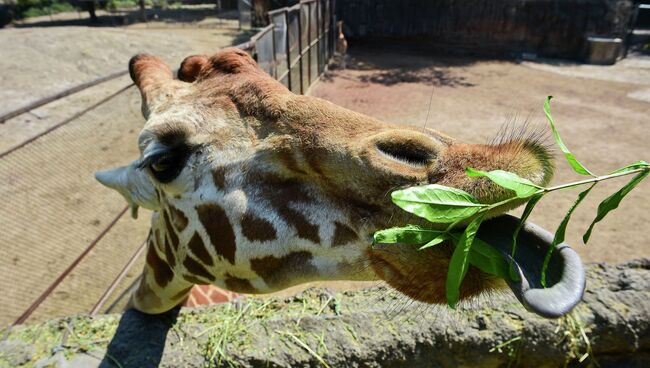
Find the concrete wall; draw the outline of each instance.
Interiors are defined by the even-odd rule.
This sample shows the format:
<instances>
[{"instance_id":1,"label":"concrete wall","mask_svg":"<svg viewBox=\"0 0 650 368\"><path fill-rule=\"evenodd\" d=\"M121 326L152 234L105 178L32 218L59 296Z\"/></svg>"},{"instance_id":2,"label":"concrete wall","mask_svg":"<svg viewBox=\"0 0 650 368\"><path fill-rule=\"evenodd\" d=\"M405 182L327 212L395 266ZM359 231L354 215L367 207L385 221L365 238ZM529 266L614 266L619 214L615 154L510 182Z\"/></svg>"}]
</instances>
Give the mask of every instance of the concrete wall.
<instances>
[{"instance_id":1,"label":"concrete wall","mask_svg":"<svg viewBox=\"0 0 650 368\"><path fill-rule=\"evenodd\" d=\"M511 296L491 297L451 312L447 307L432 307L410 302L395 292L382 288L336 294L324 290L312 289L286 300L248 299L203 309L174 311L157 317L130 311L121 316L113 315L92 318L81 316L49 321L41 324L17 327L5 334L0 346L0 366L77 367L194 367L217 366L268 367L500 367L513 366L536 367L589 366L598 363L600 367L649 367L650 361L650 258L619 265L596 264L589 266L586 297L573 314L558 320L546 320L528 313Z\"/></svg>"}]
</instances>

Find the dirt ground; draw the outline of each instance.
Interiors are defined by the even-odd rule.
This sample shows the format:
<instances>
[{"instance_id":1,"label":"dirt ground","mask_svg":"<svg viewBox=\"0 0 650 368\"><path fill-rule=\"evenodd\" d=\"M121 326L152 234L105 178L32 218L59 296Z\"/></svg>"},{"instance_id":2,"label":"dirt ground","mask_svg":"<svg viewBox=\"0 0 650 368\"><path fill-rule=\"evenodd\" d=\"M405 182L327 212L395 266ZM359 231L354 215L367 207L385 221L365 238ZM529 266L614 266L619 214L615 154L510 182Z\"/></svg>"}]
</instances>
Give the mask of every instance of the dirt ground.
<instances>
[{"instance_id":1,"label":"dirt ground","mask_svg":"<svg viewBox=\"0 0 650 368\"><path fill-rule=\"evenodd\" d=\"M650 61L643 59L630 59L611 67L600 67L547 63L488 61L406 54L394 51L354 50L347 70L335 70L311 90L311 94L389 122L424 126L432 90L431 114L426 125L465 141L483 142L498 134L500 124L509 119L544 123L541 107L546 94L557 96L552 108L567 145L594 171L601 174L640 159L649 160L648 131L650 76ZM94 182L94 171L127 163L137 157L136 137L143 120L139 110L140 96L132 87L69 125L0 160L0 195L5 202L0 208L0 243L6 255L0 260L0 278L5 287L0 294L0 325L14 320L124 208L122 197ZM0 86L0 113L10 111L36 99L100 76L126 69L129 58L138 51L158 54L175 68L186 55L211 52L225 46L242 42L251 34L238 31L232 21L200 16L191 25L162 21L119 27L88 27L78 25L73 16L59 15L61 27L45 27L37 21L22 28L0 30ZM36 312L30 321L54 316L88 312L147 235L149 214L143 211L137 222L124 215ZM597 200L619 188L623 181L599 184L589 201L575 213L568 231L568 241L577 248L585 260L617 262L650 255L643 227L650 218L650 199L642 194L650 188L646 182L621 204L621 209L597 226L590 247L582 246L579 236L595 214ZM0 153L130 84L128 75L16 117L0 125ZM531 219L549 229L554 229L577 192L556 193L539 205ZM575 179L565 163L558 159L557 183ZM117 289L122 292L139 275L141 258ZM360 287L357 283L339 283L338 288Z\"/></svg>"},{"instance_id":2,"label":"dirt ground","mask_svg":"<svg viewBox=\"0 0 650 368\"><path fill-rule=\"evenodd\" d=\"M638 56L627 59L613 66L584 65L555 61L543 62L486 61L404 53L400 51L358 50L353 50L347 70L336 70L311 90L311 94L388 122L424 126L430 102L430 115L425 125L463 141L483 144L498 135L504 122L530 123L548 129L541 107L546 95L553 95L552 111L563 139L576 156L595 173L604 174L641 159L648 161L650 157L650 102L647 93L650 87L650 58ZM567 240L580 254L585 262L604 261L617 263L640 257L650 257L650 245L645 227L650 221L650 180L640 184L621 204L619 209L597 225L588 246L584 246L581 237L595 215L599 200L621 188L626 178L600 183L573 215L567 231ZM577 189L550 194L537 207L529 219L553 232L578 193ZM558 184L582 179L575 175L559 153L556 157L557 168L553 183Z\"/></svg>"},{"instance_id":3,"label":"dirt ground","mask_svg":"<svg viewBox=\"0 0 650 368\"><path fill-rule=\"evenodd\" d=\"M0 241L4 254L0 262L0 278L3 285L0 295L0 324L11 322L35 300L47 287L118 215L125 205L122 197L96 183L93 175L95 171L125 164L137 158L137 135L144 121L140 111L140 97L136 88L130 87L95 109L0 160L0 196L4 199L0 211ZM250 37L250 32L239 31L235 22L212 17L189 24L153 22L122 27L93 27L74 25L47 27L36 20L22 28L0 29L0 86L0 114L78 84L118 71L126 70L128 61L136 53L145 52L161 56L175 69L187 55L214 52L220 48L240 43ZM143 212L137 222L127 215L120 217L116 224L40 307L35 311L32 320L67 314L88 312L145 238L148 230L148 214ZM0 124L0 153L12 147L130 85L130 77L126 75L44 106ZM138 276L142 268L141 258L118 288L118 294ZM61 14L54 21L68 22L67 18L76 19L76 14Z\"/></svg>"},{"instance_id":4,"label":"dirt ground","mask_svg":"<svg viewBox=\"0 0 650 368\"><path fill-rule=\"evenodd\" d=\"M252 32L237 29L238 23L230 19L211 16L209 10L199 6L195 14L189 9L180 16L192 16L198 20L193 23L168 22L169 15L148 23L136 23L122 27L110 27L118 20L123 21L124 17L110 16L105 12L98 13L100 20L99 26L78 25L89 22L74 13L64 13L53 15L54 23L47 17L32 18L14 28L0 30L0 48L3 52L0 61L0 114L7 113L36 100L106 75L125 70L129 59L137 53L148 53L160 56L175 70L185 56L198 53L212 53L222 47L241 43L249 39ZM115 91L116 87L114 83L101 85L44 106L10 120L0 127L0 153L97 101ZM122 84L131 82L127 75ZM59 23L63 26L50 26Z\"/></svg>"}]
</instances>

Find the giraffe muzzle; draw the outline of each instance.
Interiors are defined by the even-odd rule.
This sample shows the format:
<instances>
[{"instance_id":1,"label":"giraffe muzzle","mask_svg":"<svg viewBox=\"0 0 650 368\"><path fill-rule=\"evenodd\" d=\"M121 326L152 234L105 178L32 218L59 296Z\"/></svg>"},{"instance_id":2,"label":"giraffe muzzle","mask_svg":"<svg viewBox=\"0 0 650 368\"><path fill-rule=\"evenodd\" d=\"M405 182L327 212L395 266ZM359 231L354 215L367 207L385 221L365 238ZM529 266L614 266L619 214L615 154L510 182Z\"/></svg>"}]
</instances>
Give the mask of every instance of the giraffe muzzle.
<instances>
[{"instance_id":1,"label":"giraffe muzzle","mask_svg":"<svg viewBox=\"0 0 650 368\"><path fill-rule=\"evenodd\" d=\"M107 187L115 190L121 194L127 202L131 209L131 216L137 219L138 212L138 208L141 207L152 210L157 210L160 205L156 196L155 189L151 181L144 171L139 168L140 161L136 161L129 165L108 170L96 172L95 175L96 180Z\"/></svg>"},{"instance_id":2,"label":"giraffe muzzle","mask_svg":"<svg viewBox=\"0 0 650 368\"><path fill-rule=\"evenodd\" d=\"M526 222L519 234L517 240L517 249L513 260L511 257L512 235L518 225L519 219L510 215L503 215L487 221L482 225L477 235L482 240L493 246L509 261L513 261L514 269L519 277L518 281L507 280L508 285L523 306L530 311L547 318L557 318L568 313L582 300L586 283L584 267L577 253L566 243L555 245L546 274L547 280L546 288L542 284L542 270L545 256L553 240L553 234L530 222Z\"/></svg>"}]
</instances>

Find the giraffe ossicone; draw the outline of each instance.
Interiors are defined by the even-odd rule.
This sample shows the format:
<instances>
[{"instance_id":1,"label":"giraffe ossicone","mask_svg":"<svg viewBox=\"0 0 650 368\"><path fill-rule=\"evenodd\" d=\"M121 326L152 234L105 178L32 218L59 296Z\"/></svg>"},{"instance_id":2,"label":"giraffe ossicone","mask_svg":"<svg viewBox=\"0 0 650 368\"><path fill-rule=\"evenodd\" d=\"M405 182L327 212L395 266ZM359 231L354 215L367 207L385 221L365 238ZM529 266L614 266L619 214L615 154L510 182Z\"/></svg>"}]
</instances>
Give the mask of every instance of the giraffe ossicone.
<instances>
[{"instance_id":1,"label":"giraffe ossicone","mask_svg":"<svg viewBox=\"0 0 650 368\"><path fill-rule=\"evenodd\" d=\"M445 280L453 245L444 243L421 252L408 245L371 248L372 234L380 229L419 221L392 204L389 193L399 187L433 183L464 189L484 203L495 203L510 195L503 189L486 180L466 177L464 169L469 166L484 170L500 169L513 171L539 185L549 183L553 170L549 152L534 136L514 136L493 144L464 144L434 130L388 124L314 97L295 95L262 71L246 52L230 48L209 56L186 57L175 80L168 65L154 55L136 55L129 64L131 76L142 94L142 111L146 121L138 139L141 157L123 168L97 173L97 180L121 193L133 208L142 207L153 211L145 266L141 283L131 299L131 306L148 313L161 313L185 301L194 285L213 285L238 293L267 293L315 280L382 280L411 298L428 303L445 303ZM539 314L551 316L562 314L573 306L580 291L581 264L568 250L552 266L554 286L542 292L528 284L510 285L523 304ZM529 244L520 244L522 258L516 260L517 269L526 277L537 259L542 259L549 241L541 229L523 230ZM467 299L492 290L506 288L505 282L471 267L461 288L461 298ZM490 215L484 233L508 253L513 226L504 213L511 208L499 208Z\"/></svg>"}]
</instances>

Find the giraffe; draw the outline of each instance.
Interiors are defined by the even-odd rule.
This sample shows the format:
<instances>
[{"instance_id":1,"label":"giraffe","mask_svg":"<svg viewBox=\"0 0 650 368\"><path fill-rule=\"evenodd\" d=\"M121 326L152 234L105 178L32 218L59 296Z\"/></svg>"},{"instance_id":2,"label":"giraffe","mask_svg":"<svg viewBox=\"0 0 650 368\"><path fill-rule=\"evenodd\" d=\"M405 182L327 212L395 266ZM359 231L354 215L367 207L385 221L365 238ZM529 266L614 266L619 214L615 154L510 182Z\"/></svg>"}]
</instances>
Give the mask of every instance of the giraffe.
<instances>
[{"instance_id":1,"label":"giraffe","mask_svg":"<svg viewBox=\"0 0 650 368\"><path fill-rule=\"evenodd\" d=\"M211 55L190 56L182 62L177 78L159 57L143 54L134 56L129 63L130 74L142 95L142 112L146 122L137 141L142 156L126 166L96 173L98 181L122 194L136 215L139 207L153 211L143 276L128 305L145 313L162 313L186 301L194 285L212 285L237 293L268 293L306 282L321 280L381 280L410 298L427 303L445 303L445 280L453 245L445 243L420 252L408 245L371 246L374 231L419 221L390 203L390 191L407 186L435 183L465 190L484 203L495 203L509 197L508 191L486 180L466 177L464 169L469 166L484 170L500 169L513 171L539 185L548 184L554 171L548 148L534 136L514 135L493 144L467 144L430 129L388 124L311 96L295 95L262 71L246 52L231 47ZM580 300L580 266L573 253L561 252L562 260L552 264L551 274L558 274L561 292L554 286L531 298L522 284L508 285L526 307L542 315L562 314ZM500 207L490 212L481 232L506 254L517 220L503 214L513 207ZM521 259L514 260L524 282L533 259L542 259L551 240L538 234L543 230L526 226L521 232L530 244L520 245ZM461 287L461 299L472 298L490 291L508 289L503 281L471 267Z\"/></svg>"}]
</instances>

